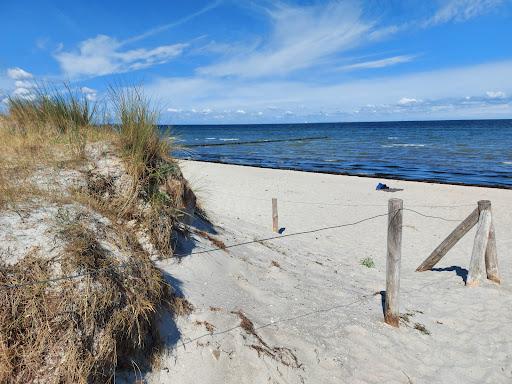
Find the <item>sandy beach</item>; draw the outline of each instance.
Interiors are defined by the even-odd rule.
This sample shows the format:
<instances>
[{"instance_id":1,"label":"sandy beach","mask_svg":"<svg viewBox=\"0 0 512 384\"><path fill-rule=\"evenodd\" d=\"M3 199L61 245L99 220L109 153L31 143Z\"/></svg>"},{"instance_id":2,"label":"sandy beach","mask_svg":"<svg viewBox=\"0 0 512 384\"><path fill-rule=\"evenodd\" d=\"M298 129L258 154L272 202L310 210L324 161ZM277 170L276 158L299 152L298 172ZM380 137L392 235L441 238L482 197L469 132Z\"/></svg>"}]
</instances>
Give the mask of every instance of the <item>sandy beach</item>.
<instances>
[{"instance_id":1,"label":"sandy beach","mask_svg":"<svg viewBox=\"0 0 512 384\"><path fill-rule=\"evenodd\" d=\"M216 237L228 245L272 236L271 197L278 198L279 224L286 234L349 223L386 213L388 198L403 198L404 206L427 216L404 210L400 310L402 317L399 330L383 323L381 291L385 290L387 218L383 216L350 226L234 247L224 251L196 252L213 248L210 242L197 238L187 251L196 253L178 260L162 261L157 265L170 275L173 283L196 308L190 316L178 318L176 325L169 319L161 331L169 347L159 368L148 376L149 382L214 383L504 383L512 381L512 338L507 326L512 320L512 263L510 259L512 214L510 210L512 191L506 190L386 180L388 186L404 190L388 193L374 190L379 179L319 174L188 161L180 165L215 227ZM414 270L461 220L473 210L480 199L491 199L496 229L501 286L485 280L477 287L469 288L464 285L475 233L474 228L436 266L437 270L419 273ZM375 265L371 269L360 263L363 258L371 258ZM253 326L244 326L243 318L249 319Z\"/></svg>"}]
</instances>

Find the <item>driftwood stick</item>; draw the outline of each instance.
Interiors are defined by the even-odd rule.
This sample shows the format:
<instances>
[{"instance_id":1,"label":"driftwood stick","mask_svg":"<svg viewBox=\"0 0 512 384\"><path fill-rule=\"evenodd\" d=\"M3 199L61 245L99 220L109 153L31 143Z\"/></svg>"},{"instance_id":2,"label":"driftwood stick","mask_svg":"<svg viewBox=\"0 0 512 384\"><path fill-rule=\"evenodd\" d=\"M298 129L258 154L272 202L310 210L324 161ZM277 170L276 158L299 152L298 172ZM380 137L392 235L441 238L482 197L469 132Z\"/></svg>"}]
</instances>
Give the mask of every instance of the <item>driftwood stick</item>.
<instances>
[{"instance_id":1,"label":"driftwood stick","mask_svg":"<svg viewBox=\"0 0 512 384\"><path fill-rule=\"evenodd\" d=\"M494 224L493 220L492 211L491 212L491 221L487 246L485 254L485 264L486 268L487 278L488 279L498 284L501 282L499 275L496 242Z\"/></svg>"},{"instance_id":2,"label":"driftwood stick","mask_svg":"<svg viewBox=\"0 0 512 384\"><path fill-rule=\"evenodd\" d=\"M426 271L432 269L451 248L467 233L477 224L479 217L479 210L477 207L470 215L455 228L431 254L428 258L424 260L422 264L415 270L419 272Z\"/></svg>"},{"instance_id":3,"label":"driftwood stick","mask_svg":"<svg viewBox=\"0 0 512 384\"><path fill-rule=\"evenodd\" d=\"M475 237L472 253L469 269L466 285L469 286L474 286L478 285L481 278L484 266L484 261L488 243L492 218L490 209L491 205L490 201L484 200L478 202L479 216L477 231Z\"/></svg>"},{"instance_id":4,"label":"driftwood stick","mask_svg":"<svg viewBox=\"0 0 512 384\"><path fill-rule=\"evenodd\" d=\"M273 232L279 233L278 217L277 202L277 198L272 198L272 214Z\"/></svg>"},{"instance_id":5,"label":"driftwood stick","mask_svg":"<svg viewBox=\"0 0 512 384\"><path fill-rule=\"evenodd\" d=\"M399 327L399 297L400 275L401 254L402 232L402 221L403 201L400 199L390 199L388 203L388 224L387 247L386 280L386 289L384 315L385 321L388 324L395 327Z\"/></svg>"}]
</instances>

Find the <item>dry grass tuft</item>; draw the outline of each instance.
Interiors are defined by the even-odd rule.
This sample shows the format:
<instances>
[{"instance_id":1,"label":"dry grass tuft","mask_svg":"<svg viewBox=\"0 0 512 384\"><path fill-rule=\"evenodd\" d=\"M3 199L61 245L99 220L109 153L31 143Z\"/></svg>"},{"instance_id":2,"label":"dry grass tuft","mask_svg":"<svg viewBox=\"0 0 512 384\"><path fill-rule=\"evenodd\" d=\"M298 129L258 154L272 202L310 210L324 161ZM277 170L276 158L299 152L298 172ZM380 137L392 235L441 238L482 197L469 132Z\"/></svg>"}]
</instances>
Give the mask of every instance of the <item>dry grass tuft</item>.
<instances>
[{"instance_id":1,"label":"dry grass tuft","mask_svg":"<svg viewBox=\"0 0 512 384\"><path fill-rule=\"evenodd\" d=\"M184 298L174 294L169 299L169 305L173 313L178 316L186 316L190 315L193 311L194 307L189 301Z\"/></svg>"},{"instance_id":2,"label":"dry grass tuft","mask_svg":"<svg viewBox=\"0 0 512 384\"><path fill-rule=\"evenodd\" d=\"M256 331L253 323L241 310L230 312L236 315L240 318L240 327L248 334L253 336L256 340L257 344L252 344L249 346L257 352L259 357L263 355L268 357L288 367L295 368L299 368L303 365L299 361L294 352L290 348L276 346L272 347L268 345Z\"/></svg>"},{"instance_id":3,"label":"dry grass tuft","mask_svg":"<svg viewBox=\"0 0 512 384\"><path fill-rule=\"evenodd\" d=\"M126 365L135 357L137 350L152 350L155 341L149 337L157 306L165 297L164 285L161 274L148 259L141 255L139 260L124 268L116 264L85 230L79 234L79 245L73 258L65 263L64 269L78 274L92 272L78 279L61 282L56 286L40 284L0 290L1 299L3 304L0 308L1 361L0 382L10 383L39 381L58 383L110 382L113 378L116 367ZM1 284L26 283L48 279L53 276L51 264L37 256L28 256L13 266L2 265ZM108 262L112 263L109 269L93 269L100 265L104 266ZM80 231L78 226L72 231Z\"/></svg>"},{"instance_id":4,"label":"dry grass tuft","mask_svg":"<svg viewBox=\"0 0 512 384\"><path fill-rule=\"evenodd\" d=\"M215 330L215 326L212 324L206 321L199 321L197 320L193 323L198 326L203 325L210 334L213 334Z\"/></svg>"},{"instance_id":5,"label":"dry grass tuft","mask_svg":"<svg viewBox=\"0 0 512 384\"><path fill-rule=\"evenodd\" d=\"M228 252L227 248L224 242L221 240L215 237L204 231L199 230L195 229L191 229L193 233L194 233L210 241L216 247L219 249L223 250L226 252Z\"/></svg>"}]
</instances>

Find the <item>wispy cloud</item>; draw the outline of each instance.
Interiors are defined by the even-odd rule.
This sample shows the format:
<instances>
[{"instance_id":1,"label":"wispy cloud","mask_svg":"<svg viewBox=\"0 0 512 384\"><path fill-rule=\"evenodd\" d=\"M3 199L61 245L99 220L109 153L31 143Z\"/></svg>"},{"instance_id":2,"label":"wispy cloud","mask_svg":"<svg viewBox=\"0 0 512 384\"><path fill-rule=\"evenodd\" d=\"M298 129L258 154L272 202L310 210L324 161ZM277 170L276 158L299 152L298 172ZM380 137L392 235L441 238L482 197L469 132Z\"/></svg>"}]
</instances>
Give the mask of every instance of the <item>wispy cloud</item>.
<instances>
[{"instance_id":1,"label":"wispy cloud","mask_svg":"<svg viewBox=\"0 0 512 384\"><path fill-rule=\"evenodd\" d=\"M181 25L199 16L212 10L222 4L223 0L217 0L208 4L204 7L197 11L173 22L152 28L138 35L132 37L125 40L120 43L123 45L139 41L149 37L163 32L170 29Z\"/></svg>"},{"instance_id":2,"label":"wispy cloud","mask_svg":"<svg viewBox=\"0 0 512 384\"><path fill-rule=\"evenodd\" d=\"M361 62L342 66L338 68L338 70L347 71L351 70L364 69L370 69L381 68L395 65L412 61L418 56L415 55L402 55L398 56L395 56L383 59Z\"/></svg>"},{"instance_id":3,"label":"wispy cloud","mask_svg":"<svg viewBox=\"0 0 512 384\"><path fill-rule=\"evenodd\" d=\"M155 65L165 63L180 55L187 44L181 44L165 45L150 49L143 48L128 50L123 50L122 45L117 39L104 35L99 35L93 38L88 39L80 43L77 50L68 52L64 51L56 52L54 56L59 63L63 72L69 77L86 76L98 76L125 72L142 69Z\"/></svg>"},{"instance_id":4,"label":"wispy cloud","mask_svg":"<svg viewBox=\"0 0 512 384\"><path fill-rule=\"evenodd\" d=\"M371 24L362 19L362 10L357 4L349 2L332 2L325 4L303 7L280 4L271 9L267 10L272 29L269 39L252 52L248 54L239 55L222 62L199 68L198 73L202 75L219 76L255 77L281 75L316 65L333 55L356 45L363 39L363 35L371 28Z\"/></svg>"},{"instance_id":5,"label":"wispy cloud","mask_svg":"<svg viewBox=\"0 0 512 384\"><path fill-rule=\"evenodd\" d=\"M138 70L165 63L180 55L187 44L182 43L160 46L153 48L126 49L125 46L142 40L183 24L219 6L223 0L215 0L199 10L173 22L150 29L138 35L123 40L119 40L113 37L101 35L82 41L76 50L63 52L62 47L53 54L65 75L70 77L85 76L99 76L126 72Z\"/></svg>"},{"instance_id":6,"label":"wispy cloud","mask_svg":"<svg viewBox=\"0 0 512 384\"><path fill-rule=\"evenodd\" d=\"M423 22L422 25L425 27L436 25L448 22L463 22L486 13L503 4L505 0L451 0L444 3L444 4L434 15Z\"/></svg>"},{"instance_id":7,"label":"wispy cloud","mask_svg":"<svg viewBox=\"0 0 512 384\"><path fill-rule=\"evenodd\" d=\"M402 23L380 27L369 33L369 39L375 41L382 40L396 34L420 28L424 29L451 22L456 23L466 22L472 19L490 12L498 8L506 2L506 0L446 0L441 2L441 6L432 14L419 19L412 20L408 20Z\"/></svg>"}]
</instances>

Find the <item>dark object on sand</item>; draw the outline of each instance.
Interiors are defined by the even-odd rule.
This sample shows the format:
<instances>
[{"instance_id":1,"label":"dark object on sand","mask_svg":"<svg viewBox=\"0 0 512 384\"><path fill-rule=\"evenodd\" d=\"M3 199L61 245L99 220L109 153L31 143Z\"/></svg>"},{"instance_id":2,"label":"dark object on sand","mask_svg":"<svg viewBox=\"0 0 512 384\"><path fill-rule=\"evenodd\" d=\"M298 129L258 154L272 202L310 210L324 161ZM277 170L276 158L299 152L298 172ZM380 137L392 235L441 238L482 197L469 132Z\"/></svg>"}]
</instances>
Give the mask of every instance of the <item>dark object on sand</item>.
<instances>
[{"instance_id":1,"label":"dark object on sand","mask_svg":"<svg viewBox=\"0 0 512 384\"><path fill-rule=\"evenodd\" d=\"M376 190L381 191L390 192L394 192L403 191L403 189L395 188L391 188L385 184L381 183L378 183L377 187L376 185Z\"/></svg>"}]
</instances>

